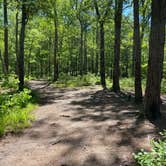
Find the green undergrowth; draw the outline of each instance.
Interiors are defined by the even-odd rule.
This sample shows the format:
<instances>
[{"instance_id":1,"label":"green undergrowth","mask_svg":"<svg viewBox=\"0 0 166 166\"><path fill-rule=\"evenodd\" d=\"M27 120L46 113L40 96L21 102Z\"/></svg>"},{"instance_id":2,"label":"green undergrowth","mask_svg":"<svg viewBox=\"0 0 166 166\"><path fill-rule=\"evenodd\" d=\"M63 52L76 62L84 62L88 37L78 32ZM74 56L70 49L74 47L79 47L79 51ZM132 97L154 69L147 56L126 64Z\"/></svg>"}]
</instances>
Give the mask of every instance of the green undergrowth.
<instances>
[{"instance_id":1,"label":"green undergrowth","mask_svg":"<svg viewBox=\"0 0 166 166\"><path fill-rule=\"evenodd\" d=\"M88 74L81 76L72 76L65 74L61 74L58 80L53 84L54 86L59 88L70 87L76 87L89 86L100 85L100 78L99 76L95 76L95 74L88 73ZM134 93L134 78L130 77L131 78L120 78L120 86L122 90L127 91L133 91ZM162 93L166 93L166 79L163 79L162 82L161 87L161 91ZM107 87L110 88L112 87L112 80L109 78L107 78L106 81ZM142 81L142 88L144 92L146 85L146 81L144 78Z\"/></svg>"},{"instance_id":2,"label":"green undergrowth","mask_svg":"<svg viewBox=\"0 0 166 166\"><path fill-rule=\"evenodd\" d=\"M14 84L18 84L16 80L13 80L13 84L9 84L9 86L3 82L2 82L1 86L3 86L1 91L0 94L0 136L2 136L7 133L9 132L16 133L20 132L23 128L28 127L34 119L34 117L31 113L37 106L37 97L36 93L32 92L30 89L26 88L21 92L18 91L17 88ZM8 77L9 83L11 78ZM6 80L3 81L7 82Z\"/></svg>"},{"instance_id":3,"label":"green undergrowth","mask_svg":"<svg viewBox=\"0 0 166 166\"><path fill-rule=\"evenodd\" d=\"M142 149L141 151L136 154L134 154L134 157L139 166L166 166L166 131L162 131L164 132L160 133L161 137L161 139L155 140L151 140L151 151L148 152Z\"/></svg>"},{"instance_id":4,"label":"green undergrowth","mask_svg":"<svg viewBox=\"0 0 166 166\"><path fill-rule=\"evenodd\" d=\"M67 87L76 87L89 86L93 86L99 84L100 84L100 80L98 76L97 78L94 74L90 74L90 73L88 74L83 76L79 76L75 77L76 76L71 76L64 74L60 75L59 79L56 83L55 81L54 85L56 87L62 88Z\"/></svg>"}]
</instances>

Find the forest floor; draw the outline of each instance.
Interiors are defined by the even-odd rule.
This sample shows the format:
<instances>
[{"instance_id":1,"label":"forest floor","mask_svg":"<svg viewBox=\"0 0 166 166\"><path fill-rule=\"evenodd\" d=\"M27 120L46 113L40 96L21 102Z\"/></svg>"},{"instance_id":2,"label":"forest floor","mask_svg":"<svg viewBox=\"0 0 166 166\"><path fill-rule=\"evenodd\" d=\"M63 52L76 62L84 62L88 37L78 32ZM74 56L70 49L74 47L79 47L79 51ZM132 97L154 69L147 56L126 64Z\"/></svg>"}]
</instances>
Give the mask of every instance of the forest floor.
<instances>
[{"instance_id":1,"label":"forest floor","mask_svg":"<svg viewBox=\"0 0 166 166\"><path fill-rule=\"evenodd\" d=\"M150 145L149 143L151 138L157 137L158 127L155 125L143 119L139 118L139 108L132 103L126 96L121 93L115 94L109 91L102 91L99 86L80 88L62 88L60 89L54 88L45 81L30 81L30 87L40 93L40 106L34 112L36 119L31 126L18 135L9 134L0 140L0 166L135 166L132 153L137 152L141 148L150 149Z\"/></svg>"}]
</instances>

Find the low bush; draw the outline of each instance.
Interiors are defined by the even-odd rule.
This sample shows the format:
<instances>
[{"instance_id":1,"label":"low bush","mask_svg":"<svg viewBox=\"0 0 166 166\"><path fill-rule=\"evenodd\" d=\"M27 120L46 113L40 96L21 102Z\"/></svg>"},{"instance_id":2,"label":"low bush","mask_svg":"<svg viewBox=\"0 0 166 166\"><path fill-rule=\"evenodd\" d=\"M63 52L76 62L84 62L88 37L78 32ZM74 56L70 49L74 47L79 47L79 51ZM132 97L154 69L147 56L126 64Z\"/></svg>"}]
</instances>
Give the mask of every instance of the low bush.
<instances>
[{"instance_id":1,"label":"low bush","mask_svg":"<svg viewBox=\"0 0 166 166\"><path fill-rule=\"evenodd\" d=\"M59 79L54 85L57 87L75 87L88 86L92 86L98 84L100 82L99 79L100 81L99 77L97 77L93 74L88 73L87 75L80 76L74 77L76 76L71 76L64 74L60 75Z\"/></svg>"},{"instance_id":2,"label":"low bush","mask_svg":"<svg viewBox=\"0 0 166 166\"><path fill-rule=\"evenodd\" d=\"M9 89L17 89L18 87L19 80L18 79L16 75L15 74L12 74L8 75L9 76L3 78L1 86L4 88Z\"/></svg>"},{"instance_id":3,"label":"low bush","mask_svg":"<svg viewBox=\"0 0 166 166\"><path fill-rule=\"evenodd\" d=\"M30 113L34 108L36 105L32 103L32 99L31 92L29 89L25 89L21 92L13 93L14 94L8 93L2 93L0 96L0 135L2 135L7 132L17 132L21 130L23 128L29 125L31 120L33 119L32 115Z\"/></svg>"},{"instance_id":4,"label":"low bush","mask_svg":"<svg viewBox=\"0 0 166 166\"><path fill-rule=\"evenodd\" d=\"M151 151L147 152L143 150L142 149L139 153L135 154L134 153L134 157L137 163L141 166L166 166L166 131L165 131L161 133L160 133L162 137L163 138L156 140L158 141L152 140L151 139L151 144L152 148Z\"/></svg>"}]
</instances>

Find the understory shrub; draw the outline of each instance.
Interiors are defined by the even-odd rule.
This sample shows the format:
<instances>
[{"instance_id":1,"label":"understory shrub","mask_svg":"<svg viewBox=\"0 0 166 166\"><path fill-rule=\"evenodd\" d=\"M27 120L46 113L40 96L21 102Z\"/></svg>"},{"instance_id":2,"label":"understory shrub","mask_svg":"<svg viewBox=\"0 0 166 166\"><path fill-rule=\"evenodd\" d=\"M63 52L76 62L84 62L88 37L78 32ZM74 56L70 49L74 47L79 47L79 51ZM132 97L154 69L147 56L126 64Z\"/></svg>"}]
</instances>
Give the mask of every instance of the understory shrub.
<instances>
[{"instance_id":1,"label":"understory shrub","mask_svg":"<svg viewBox=\"0 0 166 166\"><path fill-rule=\"evenodd\" d=\"M142 150L138 153L134 155L134 157L137 162L140 166L166 166L166 131L165 131L161 133L160 133L162 138L157 140L151 140L151 147L152 145L151 151L147 152L143 150Z\"/></svg>"},{"instance_id":2,"label":"understory shrub","mask_svg":"<svg viewBox=\"0 0 166 166\"><path fill-rule=\"evenodd\" d=\"M31 120L33 119L32 115L30 113L34 108L35 106L36 105L31 102L32 101L31 90L27 89L25 89L21 92L13 93L13 94L5 92L5 93L0 94L0 135L2 135L6 132L17 132L21 130L23 128L29 125Z\"/></svg>"},{"instance_id":3,"label":"understory shrub","mask_svg":"<svg viewBox=\"0 0 166 166\"><path fill-rule=\"evenodd\" d=\"M68 75L66 74L61 74L58 81L55 84L56 87L75 87L88 86L92 86L98 84L100 81L99 77L95 76L94 74L88 73L88 74L81 76L76 76L78 77Z\"/></svg>"},{"instance_id":4,"label":"understory shrub","mask_svg":"<svg viewBox=\"0 0 166 166\"><path fill-rule=\"evenodd\" d=\"M4 88L9 89L17 89L18 87L19 80L18 79L16 75L15 74L11 74L6 77L3 77L1 86Z\"/></svg>"}]
</instances>

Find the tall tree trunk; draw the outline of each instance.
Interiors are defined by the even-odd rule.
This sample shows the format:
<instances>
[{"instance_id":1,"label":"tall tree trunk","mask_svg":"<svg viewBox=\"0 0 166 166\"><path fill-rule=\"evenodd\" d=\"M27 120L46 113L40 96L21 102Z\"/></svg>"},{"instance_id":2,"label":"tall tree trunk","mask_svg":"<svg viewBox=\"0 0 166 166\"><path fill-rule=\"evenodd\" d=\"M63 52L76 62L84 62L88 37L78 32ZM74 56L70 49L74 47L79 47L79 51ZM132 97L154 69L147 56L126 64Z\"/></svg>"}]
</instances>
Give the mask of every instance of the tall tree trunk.
<instances>
[{"instance_id":1,"label":"tall tree trunk","mask_svg":"<svg viewBox=\"0 0 166 166\"><path fill-rule=\"evenodd\" d=\"M142 101L142 93L141 76L141 47L140 32L139 15L139 0L134 0L134 9L133 7L134 13L134 27L133 44L133 52L135 59L135 71L134 69L135 73L135 102L137 103L141 103Z\"/></svg>"},{"instance_id":2,"label":"tall tree trunk","mask_svg":"<svg viewBox=\"0 0 166 166\"><path fill-rule=\"evenodd\" d=\"M26 18L26 2L28 1L24 0L22 2L22 14L21 25L20 38L20 42L19 57L19 62L18 60L19 64L19 90L22 91L24 86L24 46L25 34Z\"/></svg>"},{"instance_id":3,"label":"tall tree trunk","mask_svg":"<svg viewBox=\"0 0 166 166\"><path fill-rule=\"evenodd\" d=\"M102 22L100 22L100 72L101 84L103 88L106 88L105 73L105 47L104 49L105 45L105 39L104 35L105 37L104 32L104 23Z\"/></svg>"},{"instance_id":4,"label":"tall tree trunk","mask_svg":"<svg viewBox=\"0 0 166 166\"><path fill-rule=\"evenodd\" d=\"M18 13L19 15L18 10L18 5L17 6L17 10L15 20L16 18L16 22L15 33L15 46L16 60L16 70L15 68L17 76L19 74L18 67L18 63L19 59L18 55L19 57L18 52L18 23L19 25L18 20ZM18 3L18 1L16 2Z\"/></svg>"},{"instance_id":5,"label":"tall tree trunk","mask_svg":"<svg viewBox=\"0 0 166 166\"><path fill-rule=\"evenodd\" d=\"M93 32L93 48L91 50L92 57L91 58L91 63L92 64L88 63L88 69L91 64L91 70L90 70L94 75L95 71L95 56L96 50L94 49L96 40L94 39L96 38L95 35L96 33L94 29Z\"/></svg>"},{"instance_id":6,"label":"tall tree trunk","mask_svg":"<svg viewBox=\"0 0 166 166\"><path fill-rule=\"evenodd\" d=\"M4 10L4 64L5 74L7 75L9 71L9 64L8 49L8 19L7 4L7 0L4 0L3 4Z\"/></svg>"},{"instance_id":7,"label":"tall tree trunk","mask_svg":"<svg viewBox=\"0 0 166 166\"><path fill-rule=\"evenodd\" d=\"M80 21L80 45L79 58L79 74L82 75L83 75L83 26L81 20Z\"/></svg>"},{"instance_id":8,"label":"tall tree trunk","mask_svg":"<svg viewBox=\"0 0 166 166\"><path fill-rule=\"evenodd\" d=\"M84 36L84 74L87 74L88 67L87 63L88 65L87 52L87 32L85 29Z\"/></svg>"},{"instance_id":9,"label":"tall tree trunk","mask_svg":"<svg viewBox=\"0 0 166 166\"><path fill-rule=\"evenodd\" d=\"M30 74L31 70L31 62L30 64L32 50L33 43L33 39L31 42L30 50L29 48L28 60L28 64L27 68L28 66L27 72L28 70L27 75L28 73L28 77L29 79L31 72Z\"/></svg>"},{"instance_id":10,"label":"tall tree trunk","mask_svg":"<svg viewBox=\"0 0 166 166\"><path fill-rule=\"evenodd\" d=\"M49 44L48 49L49 47L48 60L48 77L52 76L51 75L51 37L49 37L49 41L48 46Z\"/></svg>"},{"instance_id":11,"label":"tall tree trunk","mask_svg":"<svg viewBox=\"0 0 166 166\"><path fill-rule=\"evenodd\" d=\"M114 60L113 77L113 86L112 88L114 92L116 92L120 91L119 79L120 75L119 60L120 62L120 46L121 30L121 26L122 14L123 0L117 1L119 0L116 0L115 3L116 3L115 6L115 35L114 52Z\"/></svg>"},{"instance_id":12,"label":"tall tree trunk","mask_svg":"<svg viewBox=\"0 0 166 166\"><path fill-rule=\"evenodd\" d=\"M145 96L145 112L148 118L151 119L158 119L160 116L160 94L161 86L162 74L163 66L164 52L165 34L166 14L166 1L164 0L159 0L161 1L156 0L152 0L152 8L151 27L150 34L149 49L149 53L148 70L146 87Z\"/></svg>"},{"instance_id":13,"label":"tall tree trunk","mask_svg":"<svg viewBox=\"0 0 166 166\"><path fill-rule=\"evenodd\" d=\"M57 54L58 56L58 22L56 7L54 10L54 29L55 27L54 32L54 76L53 80L56 81L58 80L58 61L57 56L58 58Z\"/></svg>"},{"instance_id":14,"label":"tall tree trunk","mask_svg":"<svg viewBox=\"0 0 166 166\"><path fill-rule=\"evenodd\" d=\"M96 29L96 57L95 70L95 74L98 75L99 68L98 70L99 64L99 50L98 52L99 48L99 39L100 41L99 36L99 27L98 29L99 25L98 27L98 22L97 20Z\"/></svg>"}]
</instances>

